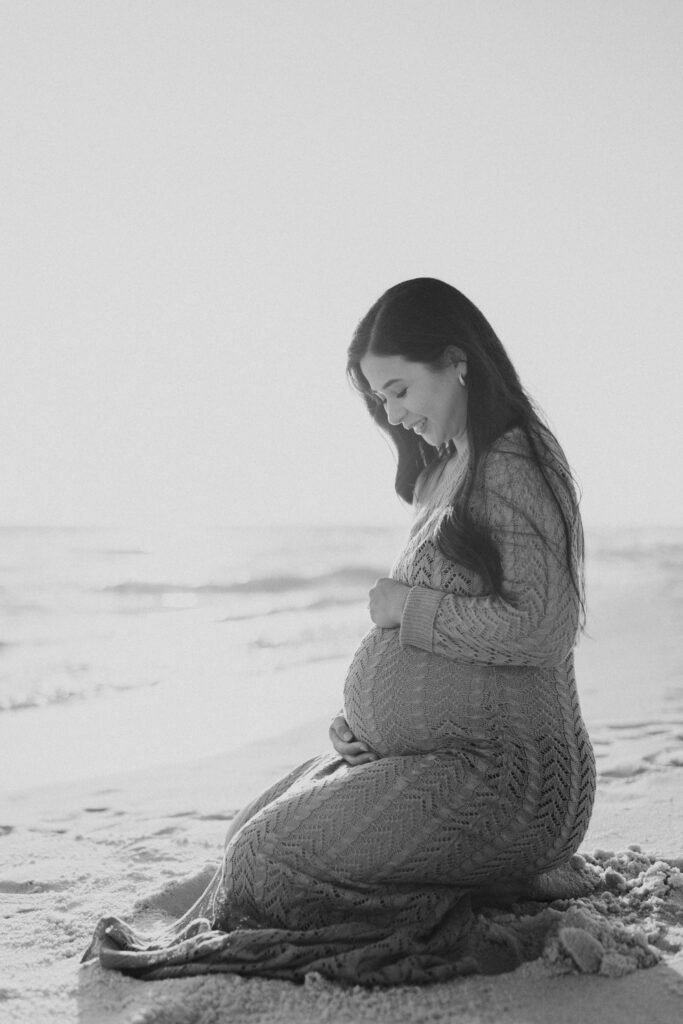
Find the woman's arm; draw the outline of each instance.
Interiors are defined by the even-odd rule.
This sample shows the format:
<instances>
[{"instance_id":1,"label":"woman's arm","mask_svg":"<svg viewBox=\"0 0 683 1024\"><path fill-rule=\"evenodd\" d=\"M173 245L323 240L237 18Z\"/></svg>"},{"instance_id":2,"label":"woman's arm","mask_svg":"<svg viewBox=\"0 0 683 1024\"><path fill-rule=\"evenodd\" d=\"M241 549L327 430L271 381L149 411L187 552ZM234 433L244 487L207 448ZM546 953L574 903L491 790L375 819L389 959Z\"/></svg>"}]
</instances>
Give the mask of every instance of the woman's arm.
<instances>
[{"instance_id":1,"label":"woman's arm","mask_svg":"<svg viewBox=\"0 0 683 1024\"><path fill-rule=\"evenodd\" d=\"M536 464L512 449L492 451L487 460L484 482L485 513L501 555L503 584L506 600L496 596L470 597L418 587L410 588L401 617L400 642L456 660L494 664L553 666L564 660L575 645L581 605L567 565L564 520Z\"/></svg>"}]
</instances>

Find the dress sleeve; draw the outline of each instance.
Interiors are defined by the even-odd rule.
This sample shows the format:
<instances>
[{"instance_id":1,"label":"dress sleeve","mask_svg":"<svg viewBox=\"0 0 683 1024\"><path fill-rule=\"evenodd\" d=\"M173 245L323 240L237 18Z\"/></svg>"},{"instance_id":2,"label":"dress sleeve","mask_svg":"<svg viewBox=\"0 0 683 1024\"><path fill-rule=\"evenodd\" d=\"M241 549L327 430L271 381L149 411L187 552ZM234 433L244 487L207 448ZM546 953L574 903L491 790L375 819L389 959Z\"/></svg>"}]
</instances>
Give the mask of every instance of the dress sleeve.
<instances>
[{"instance_id":1,"label":"dress sleeve","mask_svg":"<svg viewBox=\"0 0 683 1024\"><path fill-rule=\"evenodd\" d=\"M483 485L485 515L501 557L504 598L493 595L469 596L413 586L405 603L399 635L401 644L414 646L454 660L492 664L552 666L563 662L575 644L579 622L580 602L567 565L565 533L562 516L536 464L517 449L492 450L487 459ZM574 500L567 502L567 512L579 519ZM577 555L572 542L572 559Z\"/></svg>"}]
</instances>

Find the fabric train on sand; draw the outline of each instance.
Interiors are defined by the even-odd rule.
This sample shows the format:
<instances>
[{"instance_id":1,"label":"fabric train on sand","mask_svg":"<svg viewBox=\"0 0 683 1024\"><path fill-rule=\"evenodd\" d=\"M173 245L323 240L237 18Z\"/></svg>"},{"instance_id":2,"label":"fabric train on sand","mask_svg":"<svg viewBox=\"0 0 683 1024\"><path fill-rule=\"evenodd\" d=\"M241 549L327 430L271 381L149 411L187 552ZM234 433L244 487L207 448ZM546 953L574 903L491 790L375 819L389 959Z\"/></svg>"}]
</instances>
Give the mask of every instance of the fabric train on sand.
<instances>
[{"instance_id":1,"label":"fabric train on sand","mask_svg":"<svg viewBox=\"0 0 683 1024\"><path fill-rule=\"evenodd\" d=\"M391 574L411 587L400 629L373 628L362 640L349 669L344 692L345 715L353 732L381 755L374 763L351 768L334 754L313 759L271 788L239 815L229 833L222 865L198 903L156 944L144 941L115 917L101 921L88 954L107 966L147 978L225 971L301 980L309 972L362 985L431 982L474 971L496 972L514 966L508 935L520 930L478 912L483 905L537 895L544 876L556 897L575 895L598 884L586 867L570 863L588 827L595 787L594 759L577 698L572 653L578 629L579 601L567 567L565 534L561 518L519 430L499 439L487 459L484 478L474 495L474 513L488 520L500 549L506 600L484 593L479 580L441 555L433 539L435 524L469 469L465 450L447 462L428 499L418 506L414 526ZM521 930L537 955L538 935L553 928L552 909ZM549 440L546 458L558 479L569 479L562 452ZM577 522L571 557L576 562L580 534Z\"/></svg>"}]
</instances>

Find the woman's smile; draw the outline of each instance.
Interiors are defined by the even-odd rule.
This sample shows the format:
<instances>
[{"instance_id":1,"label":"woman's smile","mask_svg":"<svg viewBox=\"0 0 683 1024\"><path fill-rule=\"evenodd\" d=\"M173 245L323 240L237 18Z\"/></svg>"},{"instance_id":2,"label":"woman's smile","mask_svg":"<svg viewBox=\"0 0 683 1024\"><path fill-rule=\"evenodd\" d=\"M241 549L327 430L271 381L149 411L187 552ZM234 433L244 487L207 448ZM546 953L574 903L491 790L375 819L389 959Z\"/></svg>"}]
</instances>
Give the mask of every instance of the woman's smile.
<instances>
[{"instance_id":1,"label":"woman's smile","mask_svg":"<svg viewBox=\"0 0 683 1024\"><path fill-rule=\"evenodd\" d=\"M425 432L427 424L427 419L425 417L409 426L404 423L403 425L405 429L409 430L412 429L415 433L420 434L426 433Z\"/></svg>"}]
</instances>

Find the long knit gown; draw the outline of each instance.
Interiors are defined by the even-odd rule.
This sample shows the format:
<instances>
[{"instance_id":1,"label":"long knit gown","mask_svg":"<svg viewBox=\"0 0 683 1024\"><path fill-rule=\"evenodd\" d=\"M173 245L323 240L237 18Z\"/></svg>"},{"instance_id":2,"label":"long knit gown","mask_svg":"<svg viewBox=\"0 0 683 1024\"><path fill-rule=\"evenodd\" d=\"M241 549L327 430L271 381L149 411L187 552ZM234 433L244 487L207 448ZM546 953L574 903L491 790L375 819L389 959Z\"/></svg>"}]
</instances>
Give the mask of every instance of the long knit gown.
<instances>
[{"instance_id":1,"label":"long knit gown","mask_svg":"<svg viewBox=\"0 0 683 1024\"><path fill-rule=\"evenodd\" d=\"M118 918L102 918L86 958L98 955L102 965L149 979L221 971L301 980L309 972L357 984L394 984L440 980L473 970L496 970L495 957L476 925L471 898L517 879L527 879L567 862L579 846L589 823L595 784L594 758L580 712L572 663L580 606L567 565L565 532L558 508L529 452L526 436L517 429L499 439L488 454L481 484L474 490L472 511L488 522L501 553L505 598L485 594L478 578L443 556L433 541L436 521L469 470L466 449L449 458L427 501L418 504L413 528L391 575L411 587L399 628L373 628L362 640L349 669L344 692L344 711L352 732L381 755L375 762L351 767L332 752L302 765L246 808L229 831L222 865L200 900L161 940L144 940ZM546 439L547 470L575 522L570 557L577 564L578 526L562 452L551 437Z\"/></svg>"}]
</instances>

